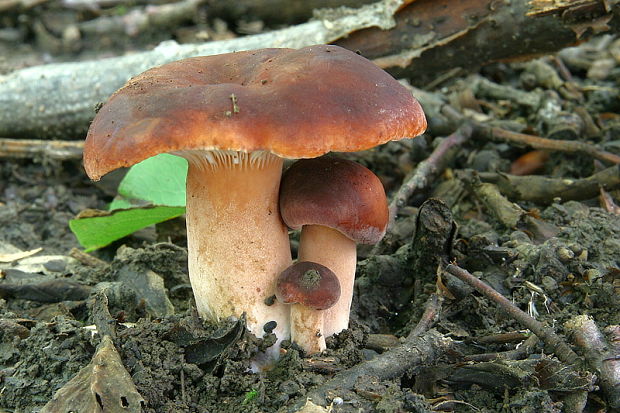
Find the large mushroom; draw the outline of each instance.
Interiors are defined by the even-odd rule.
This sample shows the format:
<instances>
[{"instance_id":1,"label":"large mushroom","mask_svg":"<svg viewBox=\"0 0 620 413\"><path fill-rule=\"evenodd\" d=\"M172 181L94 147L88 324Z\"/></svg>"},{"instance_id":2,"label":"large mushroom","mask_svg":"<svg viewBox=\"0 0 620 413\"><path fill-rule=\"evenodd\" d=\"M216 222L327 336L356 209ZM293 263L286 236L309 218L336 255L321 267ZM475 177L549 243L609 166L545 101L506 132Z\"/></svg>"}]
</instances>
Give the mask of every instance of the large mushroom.
<instances>
[{"instance_id":1,"label":"large mushroom","mask_svg":"<svg viewBox=\"0 0 620 413\"><path fill-rule=\"evenodd\" d=\"M280 191L280 210L284 222L293 229L301 229L298 257L299 261L313 261L329 267L338 277L341 289L341 299L324 314L324 333L327 337L348 328L357 261L356 243L373 244L381 240L385 233L388 221L388 206L384 189L378 177L367 168L353 161L329 157L296 161L283 175Z\"/></svg>"},{"instance_id":2,"label":"large mushroom","mask_svg":"<svg viewBox=\"0 0 620 413\"><path fill-rule=\"evenodd\" d=\"M288 337L288 308L277 302L270 306L267 298L273 296L276 276L291 264L287 232L278 212L278 194L283 158L312 158L331 151L359 151L388 141L419 135L425 128L422 109L407 89L371 62L356 54L336 46L317 45L300 49L266 49L186 59L151 69L131 79L101 107L89 130L84 149L84 163L87 174L94 180L119 167L126 167L160 153L171 153L189 160L187 183L187 220L189 272L198 311L201 316L215 319L247 313L248 328L259 337L263 334L263 324L276 320L275 334L280 338Z\"/></svg>"}]
</instances>

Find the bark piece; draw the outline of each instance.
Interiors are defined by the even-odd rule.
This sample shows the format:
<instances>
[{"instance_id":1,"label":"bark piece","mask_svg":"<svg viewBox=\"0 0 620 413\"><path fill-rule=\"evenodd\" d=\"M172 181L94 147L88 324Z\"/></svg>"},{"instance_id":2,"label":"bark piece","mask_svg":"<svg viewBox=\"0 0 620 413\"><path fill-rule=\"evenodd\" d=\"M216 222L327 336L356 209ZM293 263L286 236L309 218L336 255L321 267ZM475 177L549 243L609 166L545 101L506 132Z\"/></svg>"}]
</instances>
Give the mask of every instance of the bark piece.
<instances>
[{"instance_id":1,"label":"bark piece","mask_svg":"<svg viewBox=\"0 0 620 413\"><path fill-rule=\"evenodd\" d=\"M109 306L108 298L106 295L104 290L99 290L93 294L93 299L90 304L91 308L92 317L95 324L97 333L103 336L108 336L115 341L117 336L116 331L116 319L110 315L108 304Z\"/></svg>"},{"instance_id":2,"label":"bark piece","mask_svg":"<svg viewBox=\"0 0 620 413\"><path fill-rule=\"evenodd\" d=\"M118 280L122 282L128 288L136 292L136 300L144 301L147 312L154 317L158 318L174 314L174 307L168 297L163 278L158 274L150 270L138 271L134 271L128 266L123 266L118 273Z\"/></svg>"},{"instance_id":3,"label":"bark piece","mask_svg":"<svg viewBox=\"0 0 620 413\"><path fill-rule=\"evenodd\" d=\"M456 224L454 223L450 209L441 200L431 198L424 202L420 208L417 218L416 229L412 242L411 253L412 271L415 277L425 278L435 275L437 267L443 260L449 260L451 257L451 249L454 235L456 232Z\"/></svg>"},{"instance_id":4,"label":"bark piece","mask_svg":"<svg viewBox=\"0 0 620 413\"><path fill-rule=\"evenodd\" d=\"M516 204L509 201L501 194L499 188L494 184L482 182L478 174L471 171L466 171L461 175L467 183L471 191L480 201L491 214L504 226L508 228L515 228L525 214L524 210Z\"/></svg>"},{"instance_id":5,"label":"bark piece","mask_svg":"<svg viewBox=\"0 0 620 413\"><path fill-rule=\"evenodd\" d=\"M369 29L357 32L337 42L340 46L359 51L398 77L410 77L417 84L423 84L456 68L471 70L493 62L529 58L547 54L577 43L592 34L616 30L620 22L620 6L617 1L587 0L566 0L559 4L552 4L545 8L545 13L537 13L536 3L529 0L495 1L490 0L417 0L397 14L396 27L387 31Z\"/></svg>"}]
</instances>

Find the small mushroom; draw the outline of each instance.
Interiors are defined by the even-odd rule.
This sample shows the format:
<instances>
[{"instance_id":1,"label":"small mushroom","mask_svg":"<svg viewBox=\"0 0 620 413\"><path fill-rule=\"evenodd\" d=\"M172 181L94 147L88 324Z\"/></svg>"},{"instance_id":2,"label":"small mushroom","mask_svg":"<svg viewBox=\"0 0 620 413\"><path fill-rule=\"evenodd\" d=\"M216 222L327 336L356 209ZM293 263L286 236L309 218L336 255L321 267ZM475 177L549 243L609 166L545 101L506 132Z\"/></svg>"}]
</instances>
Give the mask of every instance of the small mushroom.
<instances>
[{"instance_id":1,"label":"small mushroom","mask_svg":"<svg viewBox=\"0 0 620 413\"><path fill-rule=\"evenodd\" d=\"M338 277L342 291L342 297L334 307L326 311L324 333L328 336L338 333L348 327L357 260L356 243L372 244L377 242L385 235L388 219L388 206L384 189L378 177L365 167L352 161L329 157L301 160L295 163L284 173L280 190L280 209L284 222L291 228L301 230L298 260L318 262L332 269Z\"/></svg>"},{"instance_id":2,"label":"small mushroom","mask_svg":"<svg viewBox=\"0 0 620 413\"><path fill-rule=\"evenodd\" d=\"M338 300L341 293L339 280L333 272L323 265L314 262L302 261L289 267L278 276L276 284L276 295L278 300L285 304L291 304L291 339L301 347L308 355L323 351L326 347L323 326L323 320L324 310L331 308Z\"/></svg>"}]
</instances>

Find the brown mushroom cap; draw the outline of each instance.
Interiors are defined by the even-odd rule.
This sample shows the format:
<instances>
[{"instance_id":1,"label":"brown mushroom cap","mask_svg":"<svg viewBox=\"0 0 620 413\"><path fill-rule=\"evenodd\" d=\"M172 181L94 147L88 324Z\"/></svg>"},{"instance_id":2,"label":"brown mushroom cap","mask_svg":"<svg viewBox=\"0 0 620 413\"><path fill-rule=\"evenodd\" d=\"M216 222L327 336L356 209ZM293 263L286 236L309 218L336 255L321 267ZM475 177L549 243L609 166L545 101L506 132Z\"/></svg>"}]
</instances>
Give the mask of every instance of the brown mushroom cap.
<instances>
[{"instance_id":1,"label":"brown mushroom cap","mask_svg":"<svg viewBox=\"0 0 620 413\"><path fill-rule=\"evenodd\" d=\"M184 59L151 69L131 79L104 104L91 124L84 147L84 165L89 177L96 179L119 167L129 166L159 153L198 149L206 150L269 151L284 158L306 158L319 156L330 151L354 151L366 149L392 140L417 136L425 130L426 122L422 109L409 91L388 74L363 57L337 46L319 45L298 49L266 49Z\"/></svg>"},{"instance_id":2,"label":"brown mushroom cap","mask_svg":"<svg viewBox=\"0 0 620 413\"><path fill-rule=\"evenodd\" d=\"M340 285L337 276L327 267L317 263L308 261L302 261L294 264L283 271L278 277L276 283L276 296L279 301L286 304L300 304L318 310L322 310L330 308L337 302L340 297Z\"/></svg>"},{"instance_id":3,"label":"brown mushroom cap","mask_svg":"<svg viewBox=\"0 0 620 413\"><path fill-rule=\"evenodd\" d=\"M320 225L336 229L357 243L374 244L384 236L388 221L388 206L384 189L378 177L371 171L358 163L338 158L325 157L297 161L283 174L280 191L280 212L283 220L291 229L299 229L304 225Z\"/></svg>"}]
</instances>

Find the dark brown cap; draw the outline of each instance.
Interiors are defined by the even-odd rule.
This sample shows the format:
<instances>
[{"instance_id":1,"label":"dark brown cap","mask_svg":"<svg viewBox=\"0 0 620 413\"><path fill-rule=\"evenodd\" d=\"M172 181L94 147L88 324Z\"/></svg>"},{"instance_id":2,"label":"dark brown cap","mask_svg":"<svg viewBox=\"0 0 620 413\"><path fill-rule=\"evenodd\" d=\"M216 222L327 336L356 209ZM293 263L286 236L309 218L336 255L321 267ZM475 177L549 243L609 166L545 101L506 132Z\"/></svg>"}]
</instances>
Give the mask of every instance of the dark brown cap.
<instances>
[{"instance_id":1,"label":"dark brown cap","mask_svg":"<svg viewBox=\"0 0 620 413\"><path fill-rule=\"evenodd\" d=\"M299 229L304 225L320 225L329 227L337 230L358 243L373 244L377 242L384 236L388 221L388 206L384 189L378 177L367 168L352 161L329 157L296 161L283 175L280 190L280 212L284 222L291 228Z\"/></svg>"},{"instance_id":2,"label":"dark brown cap","mask_svg":"<svg viewBox=\"0 0 620 413\"><path fill-rule=\"evenodd\" d=\"M331 307L339 300L341 291L339 282L337 276L329 268L317 263L308 261L302 261L294 264L282 272L278 277L276 283L276 296L279 301L286 304L300 304L318 310L323 310Z\"/></svg>"},{"instance_id":3,"label":"dark brown cap","mask_svg":"<svg viewBox=\"0 0 620 413\"><path fill-rule=\"evenodd\" d=\"M318 45L299 49L266 49L184 59L151 69L131 79L104 104L95 117L88 132L84 150L84 165L89 177L96 179L117 168L131 165L159 153L199 149L203 150L268 151L285 158L314 158L330 151L359 151L390 141L420 135L426 129L426 121L421 107L408 90L388 74L363 57L337 46Z\"/></svg>"}]
</instances>

